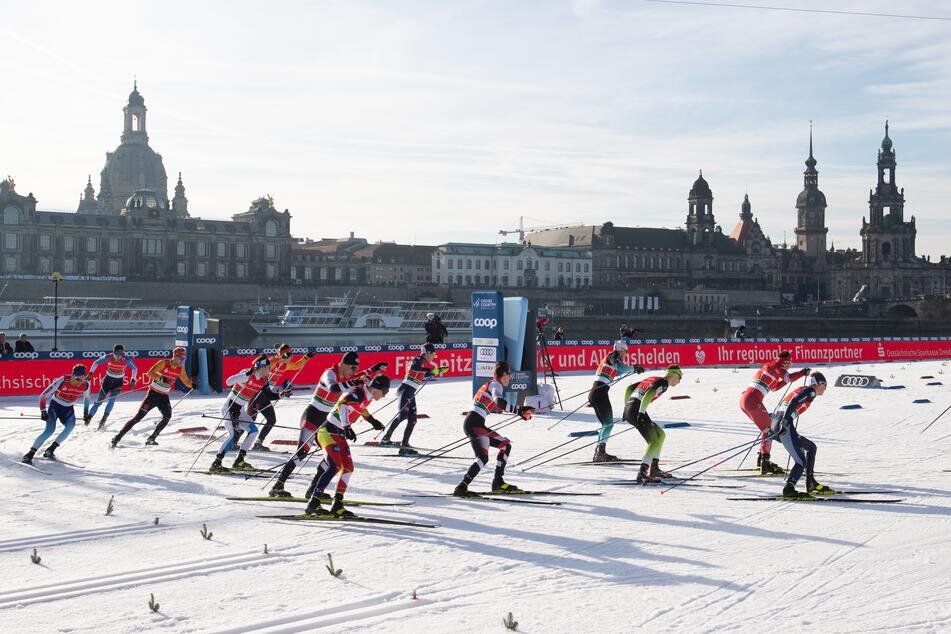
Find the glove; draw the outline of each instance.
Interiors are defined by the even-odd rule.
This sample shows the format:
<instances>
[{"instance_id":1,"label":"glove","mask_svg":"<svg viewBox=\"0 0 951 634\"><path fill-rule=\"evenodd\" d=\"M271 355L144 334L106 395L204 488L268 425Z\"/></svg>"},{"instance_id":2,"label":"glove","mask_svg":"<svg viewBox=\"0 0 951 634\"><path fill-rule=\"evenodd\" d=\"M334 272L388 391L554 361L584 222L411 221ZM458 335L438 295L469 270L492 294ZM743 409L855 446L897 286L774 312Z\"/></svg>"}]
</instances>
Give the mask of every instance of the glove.
<instances>
[{"instance_id":1,"label":"glove","mask_svg":"<svg viewBox=\"0 0 951 634\"><path fill-rule=\"evenodd\" d=\"M438 366L432 369L432 375L437 377L446 374L449 370L448 366Z\"/></svg>"},{"instance_id":2,"label":"glove","mask_svg":"<svg viewBox=\"0 0 951 634\"><path fill-rule=\"evenodd\" d=\"M344 437L348 440L352 441L356 441L357 436L352 427L347 426L344 430Z\"/></svg>"},{"instance_id":3,"label":"glove","mask_svg":"<svg viewBox=\"0 0 951 634\"><path fill-rule=\"evenodd\" d=\"M808 376L807 377L811 374L811 368L803 368L803 369L804 376Z\"/></svg>"},{"instance_id":4,"label":"glove","mask_svg":"<svg viewBox=\"0 0 951 634\"><path fill-rule=\"evenodd\" d=\"M359 387L365 384L368 380L364 377L356 377L345 382L346 386L351 388L355 387Z\"/></svg>"},{"instance_id":5,"label":"glove","mask_svg":"<svg viewBox=\"0 0 951 634\"><path fill-rule=\"evenodd\" d=\"M249 377L253 374L253 370L249 369L244 372L244 375Z\"/></svg>"},{"instance_id":6,"label":"glove","mask_svg":"<svg viewBox=\"0 0 951 634\"><path fill-rule=\"evenodd\" d=\"M47 410L41 410L40 418L44 421L47 421L49 418L49 414Z\"/></svg>"},{"instance_id":7,"label":"glove","mask_svg":"<svg viewBox=\"0 0 951 634\"><path fill-rule=\"evenodd\" d=\"M517 413L523 420L527 421L532 419L534 414L535 408L530 406L523 406L518 408Z\"/></svg>"},{"instance_id":8,"label":"glove","mask_svg":"<svg viewBox=\"0 0 951 634\"><path fill-rule=\"evenodd\" d=\"M386 362L379 362L375 364L370 367L371 372L378 372L388 367L388 363Z\"/></svg>"},{"instance_id":9,"label":"glove","mask_svg":"<svg viewBox=\"0 0 951 634\"><path fill-rule=\"evenodd\" d=\"M384 429L385 425L376 418L372 416L365 420L376 430L380 431Z\"/></svg>"},{"instance_id":10,"label":"glove","mask_svg":"<svg viewBox=\"0 0 951 634\"><path fill-rule=\"evenodd\" d=\"M290 388L286 388L288 389L283 390L279 393L279 397L282 398L288 398L292 396L293 392L294 391Z\"/></svg>"},{"instance_id":11,"label":"glove","mask_svg":"<svg viewBox=\"0 0 951 634\"><path fill-rule=\"evenodd\" d=\"M633 368L632 372L636 374L640 374L645 372L644 368L638 365L634 365Z\"/></svg>"},{"instance_id":12,"label":"glove","mask_svg":"<svg viewBox=\"0 0 951 634\"><path fill-rule=\"evenodd\" d=\"M309 359L315 356L316 353L314 352L307 352L304 356L304 358Z\"/></svg>"}]
</instances>

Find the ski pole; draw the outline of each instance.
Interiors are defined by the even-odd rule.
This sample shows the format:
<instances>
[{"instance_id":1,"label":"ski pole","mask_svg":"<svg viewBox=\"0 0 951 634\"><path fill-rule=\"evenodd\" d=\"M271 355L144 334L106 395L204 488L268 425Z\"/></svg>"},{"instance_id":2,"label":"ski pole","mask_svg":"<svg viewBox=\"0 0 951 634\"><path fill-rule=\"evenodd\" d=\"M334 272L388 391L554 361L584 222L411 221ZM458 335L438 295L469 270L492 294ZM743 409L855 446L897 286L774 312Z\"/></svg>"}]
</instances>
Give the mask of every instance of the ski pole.
<instances>
[{"instance_id":1,"label":"ski pole","mask_svg":"<svg viewBox=\"0 0 951 634\"><path fill-rule=\"evenodd\" d=\"M415 462L404 469L404 472L447 454L453 450L463 446L471 440L467 437L453 442L440 448L436 449L425 455L417 458ZM495 426L495 430L502 429L520 420L520 416L516 415L515 417L507 419L501 423Z\"/></svg>"},{"instance_id":2,"label":"ski pole","mask_svg":"<svg viewBox=\"0 0 951 634\"><path fill-rule=\"evenodd\" d=\"M548 431L552 430L556 426L575 413L583 407L589 403L586 401L580 405L547 428Z\"/></svg>"},{"instance_id":3,"label":"ski pole","mask_svg":"<svg viewBox=\"0 0 951 634\"><path fill-rule=\"evenodd\" d=\"M669 487L660 493L663 494L699 476L733 458L737 455L742 452L742 449L733 454L732 454L688 478L679 481ZM753 443L759 442L759 436L755 442Z\"/></svg>"},{"instance_id":4,"label":"ski pole","mask_svg":"<svg viewBox=\"0 0 951 634\"><path fill-rule=\"evenodd\" d=\"M213 420L224 421L231 419L227 417L213 416L208 414L202 413L201 416L203 418L208 418ZM280 425L276 424L272 427L288 429L299 430L299 427Z\"/></svg>"},{"instance_id":5,"label":"ski pole","mask_svg":"<svg viewBox=\"0 0 951 634\"><path fill-rule=\"evenodd\" d=\"M173 410L186 398L193 392L194 388L190 388L171 408L171 410Z\"/></svg>"},{"instance_id":6,"label":"ski pole","mask_svg":"<svg viewBox=\"0 0 951 634\"><path fill-rule=\"evenodd\" d=\"M142 385L142 386L121 392L113 397L107 396L91 404L94 406L98 405L112 398L116 398L121 395L130 393L146 389L150 385Z\"/></svg>"},{"instance_id":7,"label":"ski pole","mask_svg":"<svg viewBox=\"0 0 951 634\"><path fill-rule=\"evenodd\" d=\"M413 393L413 400L419 394L429 381L431 377L426 377L425 379L418 389ZM398 393L397 396L392 399L386 405L382 406L373 412L373 415L383 409L388 405L397 400L400 396ZM394 419L398 416L400 416L409 404L408 400L400 409ZM383 429L378 431L378 432L374 437L375 440L377 438L386 431L386 425ZM360 435L370 430L365 430L364 432L361 432L357 435ZM392 424L392 419L389 424Z\"/></svg>"},{"instance_id":8,"label":"ski pole","mask_svg":"<svg viewBox=\"0 0 951 634\"><path fill-rule=\"evenodd\" d=\"M0 417L0 420L21 420L24 418L32 419L35 418L39 418L39 416L27 416L22 413L18 416L4 416Z\"/></svg>"},{"instance_id":9,"label":"ski pole","mask_svg":"<svg viewBox=\"0 0 951 634\"><path fill-rule=\"evenodd\" d=\"M521 469L523 473L536 467L541 466L559 458L566 456L601 442L598 438L595 441L574 449L573 449L544 461L525 468ZM628 427L628 428L616 433L610 435L608 438L609 439L637 428L633 426Z\"/></svg>"},{"instance_id":10,"label":"ski pole","mask_svg":"<svg viewBox=\"0 0 951 634\"><path fill-rule=\"evenodd\" d=\"M622 380L635 373L632 371L620 376L610 383L606 384L603 383L592 389L597 389L608 388L618 383ZM585 403L563 417L546 429L549 431L558 425L580 409L591 401L586 401ZM581 394L589 393L590 389L580 393ZM575 397L571 397L563 400L568 400Z\"/></svg>"},{"instance_id":11,"label":"ski pole","mask_svg":"<svg viewBox=\"0 0 951 634\"><path fill-rule=\"evenodd\" d=\"M756 442L761 442L761 437L758 433L755 439L727 449L719 451L704 457L670 469L671 472L696 464L725 453L739 449L745 449L749 445L755 446Z\"/></svg>"},{"instance_id":12,"label":"ski pole","mask_svg":"<svg viewBox=\"0 0 951 634\"><path fill-rule=\"evenodd\" d=\"M951 405L950 405L936 417L926 426L920 432L923 433L947 413L951 409Z\"/></svg>"},{"instance_id":13,"label":"ski pole","mask_svg":"<svg viewBox=\"0 0 951 634\"><path fill-rule=\"evenodd\" d=\"M783 399L791 386L791 384L787 384L786 388L783 393L770 415L770 419L772 419L779 407ZM739 464L736 469L738 471L741 469L743 464L755 445L755 444L750 446L746 453ZM764 442L765 440L766 430L762 430L760 436Z\"/></svg>"}]
</instances>

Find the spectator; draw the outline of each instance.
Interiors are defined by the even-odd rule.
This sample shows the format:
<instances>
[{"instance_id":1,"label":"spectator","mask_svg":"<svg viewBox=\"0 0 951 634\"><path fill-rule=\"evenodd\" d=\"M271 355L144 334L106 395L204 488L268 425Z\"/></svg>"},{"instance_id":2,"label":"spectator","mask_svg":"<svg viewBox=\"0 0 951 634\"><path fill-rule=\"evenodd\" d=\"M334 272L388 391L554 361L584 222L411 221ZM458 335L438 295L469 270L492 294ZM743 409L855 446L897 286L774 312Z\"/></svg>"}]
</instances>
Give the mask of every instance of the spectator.
<instances>
[{"instance_id":1,"label":"spectator","mask_svg":"<svg viewBox=\"0 0 951 634\"><path fill-rule=\"evenodd\" d=\"M440 316L433 313L427 313L427 321L425 325L426 335L426 342L434 344L443 344L445 338L448 334L446 327L442 324Z\"/></svg>"},{"instance_id":2,"label":"spectator","mask_svg":"<svg viewBox=\"0 0 951 634\"><path fill-rule=\"evenodd\" d=\"M740 325L736 330L734 334L734 338L741 341L744 340L746 336L745 331L745 325Z\"/></svg>"},{"instance_id":3,"label":"spectator","mask_svg":"<svg viewBox=\"0 0 951 634\"><path fill-rule=\"evenodd\" d=\"M630 339L634 338L634 332L629 326L629 325L625 323L620 326L619 331L621 338L626 339Z\"/></svg>"},{"instance_id":4,"label":"spectator","mask_svg":"<svg viewBox=\"0 0 951 634\"><path fill-rule=\"evenodd\" d=\"M14 353L13 347L6 341L4 332L0 332L0 358L6 358L10 356Z\"/></svg>"},{"instance_id":5,"label":"spectator","mask_svg":"<svg viewBox=\"0 0 951 634\"><path fill-rule=\"evenodd\" d=\"M554 335L554 339L557 341L561 341L565 339L565 333L563 327L559 326L560 327L557 327Z\"/></svg>"},{"instance_id":6,"label":"spectator","mask_svg":"<svg viewBox=\"0 0 951 634\"><path fill-rule=\"evenodd\" d=\"M15 344L15 352L35 352L34 348L30 342L29 342L25 333L22 333L18 339Z\"/></svg>"}]
</instances>

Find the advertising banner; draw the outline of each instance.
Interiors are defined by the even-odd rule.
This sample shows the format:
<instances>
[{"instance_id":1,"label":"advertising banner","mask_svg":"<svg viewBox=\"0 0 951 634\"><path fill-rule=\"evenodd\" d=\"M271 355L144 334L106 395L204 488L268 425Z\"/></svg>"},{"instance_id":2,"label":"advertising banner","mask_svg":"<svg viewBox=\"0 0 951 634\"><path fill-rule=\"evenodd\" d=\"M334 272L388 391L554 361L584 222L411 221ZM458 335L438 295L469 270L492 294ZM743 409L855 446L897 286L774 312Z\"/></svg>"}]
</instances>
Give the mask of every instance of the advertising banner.
<instances>
[{"instance_id":1,"label":"advertising banner","mask_svg":"<svg viewBox=\"0 0 951 634\"><path fill-rule=\"evenodd\" d=\"M472 344L475 351L472 367L472 389L473 395L493 374L495 363L505 359L503 340L504 325L503 314L503 299L501 293L496 291L477 291L472 293Z\"/></svg>"}]
</instances>

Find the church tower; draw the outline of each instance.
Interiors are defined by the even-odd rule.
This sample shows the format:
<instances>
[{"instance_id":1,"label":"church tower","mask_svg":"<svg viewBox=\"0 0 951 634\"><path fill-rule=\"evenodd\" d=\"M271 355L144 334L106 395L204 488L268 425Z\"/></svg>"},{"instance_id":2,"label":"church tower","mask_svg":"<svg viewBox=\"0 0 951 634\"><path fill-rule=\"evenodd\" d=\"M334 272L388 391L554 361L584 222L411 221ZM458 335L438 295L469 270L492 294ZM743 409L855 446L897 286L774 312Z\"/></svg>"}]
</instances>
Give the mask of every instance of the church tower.
<instances>
[{"instance_id":1,"label":"church tower","mask_svg":"<svg viewBox=\"0 0 951 634\"><path fill-rule=\"evenodd\" d=\"M703 178L701 169L699 176L694 183L688 194L688 213L686 224L689 243L695 246L708 243L712 240L713 233L715 229L715 222L712 209L713 195L707 181Z\"/></svg>"},{"instance_id":2,"label":"church tower","mask_svg":"<svg viewBox=\"0 0 951 634\"><path fill-rule=\"evenodd\" d=\"M94 214L98 213L98 203L95 196L95 191L91 182L91 175L87 175L87 183L77 209L77 213L90 213Z\"/></svg>"},{"instance_id":3,"label":"church tower","mask_svg":"<svg viewBox=\"0 0 951 634\"><path fill-rule=\"evenodd\" d=\"M144 99L137 89L137 82L134 82L134 87L129 96L127 105L123 107L124 119L124 129L121 139L122 143L148 143L148 136L146 132L146 108L144 104Z\"/></svg>"},{"instance_id":4,"label":"church tower","mask_svg":"<svg viewBox=\"0 0 951 634\"><path fill-rule=\"evenodd\" d=\"M172 201L172 209L177 217L188 218L188 211L187 209L188 201L185 195L185 188L182 179L181 172L179 172L177 184L175 188L175 195Z\"/></svg>"},{"instance_id":5,"label":"church tower","mask_svg":"<svg viewBox=\"0 0 951 634\"><path fill-rule=\"evenodd\" d=\"M825 225L825 211L827 206L825 195L818 189L818 172L816 168L817 162L813 155L813 148L812 129L810 124L809 147L809 156L805 162L806 168L804 172L804 187L797 199L796 205L797 213L797 225L795 231L797 247L809 258L813 260L818 268L823 268L826 263L826 242L828 229Z\"/></svg>"},{"instance_id":6,"label":"church tower","mask_svg":"<svg viewBox=\"0 0 951 634\"><path fill-rule=\"evenodd\" d=\"M889 134L889 126L886 120L885 133L878 155L877 168L878 174L877 183L869 198L870 214L868 222L863 218L862 236L864 260L867 266L877 266L900 262L910 262L916 259L915 252L916 227L914 217L908 222L904 222L904 188L898 189L895 182L896 157Z\"/></svg>"}]
</instances>

